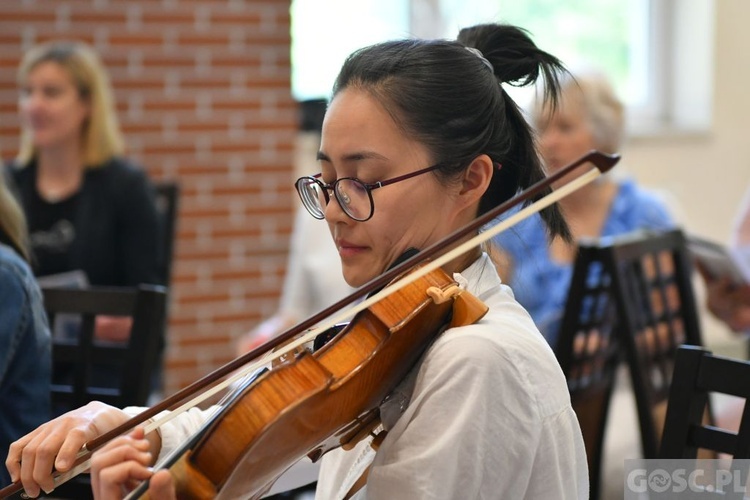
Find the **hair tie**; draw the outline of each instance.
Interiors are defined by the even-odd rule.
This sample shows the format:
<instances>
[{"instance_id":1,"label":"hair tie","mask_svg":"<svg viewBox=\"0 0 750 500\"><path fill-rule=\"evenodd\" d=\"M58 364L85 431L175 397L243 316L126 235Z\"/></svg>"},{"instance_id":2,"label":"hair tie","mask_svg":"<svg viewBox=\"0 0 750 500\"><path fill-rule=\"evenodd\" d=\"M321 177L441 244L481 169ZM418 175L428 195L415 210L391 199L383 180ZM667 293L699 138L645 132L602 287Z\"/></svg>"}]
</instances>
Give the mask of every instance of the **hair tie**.
<instances>
[{"instance_id":1,"label":"hair tie","mask_svg":"<svg viewBox=\"0 0 750 500\"><path fill-rule=\"evenodd\" d=\"M492 64L487 60L479 49L472 47L468 47L468 46L464 48L473 54L481 60L494 75L494 68Z\"/></svg>"}]
</instances>

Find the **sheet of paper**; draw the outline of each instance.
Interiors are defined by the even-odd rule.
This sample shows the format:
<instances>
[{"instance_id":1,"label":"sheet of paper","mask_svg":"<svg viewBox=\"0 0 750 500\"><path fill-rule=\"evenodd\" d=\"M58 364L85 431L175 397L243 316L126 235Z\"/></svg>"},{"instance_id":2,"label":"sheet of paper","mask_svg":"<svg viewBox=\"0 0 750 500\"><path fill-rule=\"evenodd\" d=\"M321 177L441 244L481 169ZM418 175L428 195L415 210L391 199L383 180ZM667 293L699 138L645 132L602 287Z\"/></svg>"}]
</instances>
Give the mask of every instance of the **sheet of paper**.
<instances>
[{"instance_id":1,"label":"sheet of paper","mask_svg":"<svg viewBox=\"0 0 750 500\"><path fill-rule=\"evenodd\" d=\"M750 284L750 246L730 248L719 243L696 236L690 234L688 238L688 247L699 266L713 278L727 278L739 285Z\"/></svg>"}]
</instances>

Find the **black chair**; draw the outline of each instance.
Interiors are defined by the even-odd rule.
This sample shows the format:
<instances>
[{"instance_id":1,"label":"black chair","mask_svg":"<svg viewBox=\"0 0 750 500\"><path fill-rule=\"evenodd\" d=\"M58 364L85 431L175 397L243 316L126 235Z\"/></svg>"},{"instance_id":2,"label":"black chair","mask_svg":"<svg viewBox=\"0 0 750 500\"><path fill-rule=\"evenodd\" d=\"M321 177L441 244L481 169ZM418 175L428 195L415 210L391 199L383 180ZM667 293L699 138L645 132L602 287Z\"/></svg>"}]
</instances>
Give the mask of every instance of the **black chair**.
<instances>
[{"instance_id":1,"label":"black chair","mask_svg":"<svg viewBox=\"0 0 750 500\"><path fill-rule=\"evenodd\" d=\"M52 352L53 374L51 397L53 417L96 400L121 408L127 406L145 406L152 389L152 380L158 368L160 347L163 343L167 298L165 286L142 285L137 288L120 288L92 287L81 289L57 288L42 288L44 302L51 328L54 332ZM101 341L94 338L96 316L132 316L132 325L128 342ZM50 494L49 498L78 500L93 498L89 474L82 474L61 485Z\"/></svg>"},{"instance_id":2,"label":"black chair","mask_svg":"<svg viewBox=\"0 0 750 500\"><path fill-rule=\"evenodd\" d=\"M697 457L700 448L730 455L735 459L750 459L750 413L745 405L739 428L736 432L722 429L706 424L703 417L709 402L709 393L715 393L729 395L745 399L750 398L750 362L713 355L711 352L697 346L684 345L678 348L659 456L660 458L693 459Z\"/></svg>"},{"instance_id":3,"label":"black chair","mask_svg":"<svg viewBox=\"0 0 750 500\"><path fill-rule=\"evenodd\" d=\"M615 307L611 292L611 277L603 265L601 251L594 242L580 242L574 266L572 278L555 353L567 380L572 405L578 417L587 453L591 500L600 498L601 472L604 439L611 398L617 370L621 360L620 342L615 330Z\"/></svg>"},{"instance_id":4,"label":"black chair","mask_svg":"<svg viewBox=\"0 0 750 500\"><path fill-rule=\"evenodd\" d=\"M73 331L71 335L64 336L56 335L53 340L53 372L52 399L53 411L57 414L82 406L95 399L118 407L146 404L151 388L152 377L158 363L158 354L164 332L166 305L166 289L162 286L142 285L137 288L116 288L94 287L82 289L45 288L43 292L45 307L53 331L60 331L57 322L64 321ZM94 338L95 317L100 315L113 316L130 316L133 320L129 340L125 342L100 341ZM107 373L107 377L97 377L103 370ZM100 383L106 379L108 384Z\"/></svg>"},{"instance_id":5,"label":"black chair","mask_svg":"<svg viewBox=\"0 0 750 500\"><path fill-rule=\"evenodd\" d=\"M748 469L734 461L750 459L750 414L746 404L750 394L750 361L737 360L713 355L708 351L696 346L683 345L677 351L659 457L665 459L698 459L701 451L727 454L733 458L728 468L740 476L739 485L747 485ZM735 432L707 425L704 415L709 409L709 393L729 395L744 399L745 403L739 427ZM721 498L731 498L727 493Z\"/></svg>"},{"instance_id":6,"label":"black chair","mask_svg":"<svg viewBox=\"0 0 750 500\"><path fill-rule=\"evenodd\" d=\"M159 274L162 280L162 284L169 287L171 283L172 267L177 224L180 189L178 183L171 181L156 181L154 184L156 195L156 199L157 209L160 216L160 227L162 238L160 249L159 262Z\"/></svg>"},{"instance_id":7,"label":"black chair","mask_svg":"<svg viewBox=\"0 0 750 500\"><path fill-rule=\"evenodd\" d=\"M604 264L611 276L611 285L617 311L618 329L628 362L638 413L644 459L657 457L677 348L682 344L702 345L700 329L691 279L692 263L683 234L679 229L665 232L639 232L614 238L602 240L601 247Z\"/></svg>"},{"instance_id":8,"label":"black chair","mask_svg":"<svg viewBox=\"0 0 750 500\"><path fill-rule=\"evenodd\" d=\"M167 287L168 292L171 288L171 283L175 243L178 219L178 213L180 190L179 184L173 181L161 180L154 183L156 198L157 209L160 215L160 228L162 238L158 262L161 284ZM162 338L162 342L159 347L157 367L153 375L152 392L159 394L163 388L163 360L168 336L165 326L165 332ZM168 312L169 300L167 300L166 322L168 325Z\"/></svg>"}]
</instances>

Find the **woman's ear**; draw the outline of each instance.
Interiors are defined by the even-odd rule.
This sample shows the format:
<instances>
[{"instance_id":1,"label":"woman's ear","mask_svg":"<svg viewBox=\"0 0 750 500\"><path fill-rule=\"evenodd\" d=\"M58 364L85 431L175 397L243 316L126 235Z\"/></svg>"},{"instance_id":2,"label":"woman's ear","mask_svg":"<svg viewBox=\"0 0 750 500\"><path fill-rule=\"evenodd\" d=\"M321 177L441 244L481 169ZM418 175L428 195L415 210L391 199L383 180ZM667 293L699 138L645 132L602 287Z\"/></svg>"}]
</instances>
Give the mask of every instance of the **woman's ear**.
<instances>
[{"instance_id":1,"label":"woman's ear","mask_svg":"<svg viewBox=\"0 0 750 500\"><path fill-rule=\"evenodd\" d=\"M478 202L487 190L491 180L494 168L494 164L488 155L484 154L475 158L464 172L461 188L458 195L466 200L466 205Z\"/></svg>"}]
</instances>

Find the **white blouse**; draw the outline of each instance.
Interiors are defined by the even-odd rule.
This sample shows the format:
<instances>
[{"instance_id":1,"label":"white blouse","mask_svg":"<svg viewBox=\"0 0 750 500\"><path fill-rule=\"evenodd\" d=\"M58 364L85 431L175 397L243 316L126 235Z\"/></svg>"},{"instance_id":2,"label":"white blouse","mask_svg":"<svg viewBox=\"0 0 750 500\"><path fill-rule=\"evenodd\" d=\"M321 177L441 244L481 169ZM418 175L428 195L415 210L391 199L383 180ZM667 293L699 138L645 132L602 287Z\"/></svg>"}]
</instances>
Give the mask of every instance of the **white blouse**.
<instances>
[{"instance_id":1,"label":"white blouse","mask_svg":"<svg viewBox=\"0 0 750 500\"><path fill-rule=\"evenodd\" d=\"M425 355L418 371L411 400L376 452L364 441L351 451L335 450L324 456L316 493L316 499L335 500L342 499L369 464L370 468L366 486L355 498L382 499L587 499L589 495L587 463L580 427L571 405L566 382L555 356L524 309L514 300L511 290L501 283L489 258L485 255L455 278L460 283L468 283L467 289L490 307L488 314L476 324L447 330L438 338Z\"/></svg>"}]
</instances>

